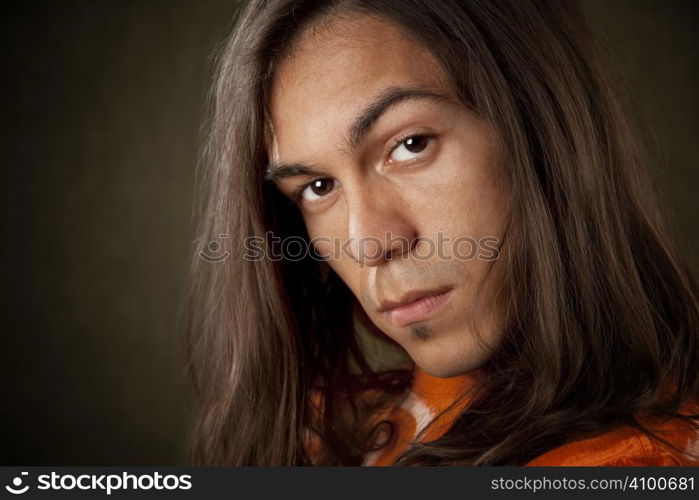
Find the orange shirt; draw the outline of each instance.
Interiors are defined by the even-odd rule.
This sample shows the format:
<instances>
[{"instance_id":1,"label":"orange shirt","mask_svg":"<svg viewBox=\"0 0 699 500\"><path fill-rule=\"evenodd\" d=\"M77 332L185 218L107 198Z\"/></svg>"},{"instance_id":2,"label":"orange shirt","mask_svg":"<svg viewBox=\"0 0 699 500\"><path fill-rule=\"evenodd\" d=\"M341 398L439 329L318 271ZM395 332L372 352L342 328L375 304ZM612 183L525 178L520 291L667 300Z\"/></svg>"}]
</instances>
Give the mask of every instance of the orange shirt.
<instances>
[{"instance_id":1,"label":"orange shirt","mask_svg":"<svg viewBox=\"0 0 699 500\"><path fill-rule=\"evenodd\" d=\"M699 461L694 461L650 438L640 431L627 426L620 426L611 430L573 441L552 450L528 462L526 466L699 466ZM446 379L432 376L416 367L413 385L409 394L400 407L384 417L394 422L397 432L396 436L386 448L365 455L363 466L390 466L424 427L457 399L458 395L474 384L481 372L476 370L460 376ZM671 420L666 422L648 426L681 449L699 454L699 434L685 422ZM447 431L454 419L468 402L464 401L445 414L430 427L422 438L425 442L437 439Z\"/></svg>"}]
</instances>

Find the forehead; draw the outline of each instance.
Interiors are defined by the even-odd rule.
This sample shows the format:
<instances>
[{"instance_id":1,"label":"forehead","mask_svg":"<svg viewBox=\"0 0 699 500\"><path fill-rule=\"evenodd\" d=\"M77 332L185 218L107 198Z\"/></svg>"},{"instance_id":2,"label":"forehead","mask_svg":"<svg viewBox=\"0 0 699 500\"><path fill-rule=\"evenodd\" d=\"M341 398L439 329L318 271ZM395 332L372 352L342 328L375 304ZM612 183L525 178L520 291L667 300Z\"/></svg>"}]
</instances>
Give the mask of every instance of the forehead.
<instances>
[{"instance_id":1,"label":"forehead","mask_svg":"<svg viewBox=\"0 0 699 500\"><path fill-rule=\"evenodd\" d=\"M423 88L445 95L452 95L446 75L441 67L426 49L406 35L395 24L383 19L366 15L345 15L327 19L302 33L290 54L281 61L275 72L268 105L276 143L283 143L298 136L314 137L342 132L342 126L352 120L360 110L385 89L395 87Z\"/></svg>"}]
</instances>

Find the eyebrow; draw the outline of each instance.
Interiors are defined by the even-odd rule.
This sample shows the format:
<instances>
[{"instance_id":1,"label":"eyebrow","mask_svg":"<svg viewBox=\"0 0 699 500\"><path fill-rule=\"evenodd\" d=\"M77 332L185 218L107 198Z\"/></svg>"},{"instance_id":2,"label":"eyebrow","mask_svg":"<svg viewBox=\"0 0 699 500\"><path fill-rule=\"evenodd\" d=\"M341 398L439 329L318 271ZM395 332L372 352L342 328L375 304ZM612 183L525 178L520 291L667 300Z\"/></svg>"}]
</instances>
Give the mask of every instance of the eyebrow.
<instances>
[{"instance_id":1,"label":"eyebrow","mask_svg":"<svg viewBox=\"0 0 699 500\"><path fill-rule=\"evenodd\" d=\"M382 92L375 100L361 111L349 128L345 140L351 150L356 150L361 144L380 117L387 111L398 104L409 100L424 99L439 102L451 101L447 96L425 89L419 88L391 87ZM319 173L313 166L300 163L269 163L266 168L265 179L272 182L285 178L303 175L311 176Z\"/></svg>"}]
</instances>

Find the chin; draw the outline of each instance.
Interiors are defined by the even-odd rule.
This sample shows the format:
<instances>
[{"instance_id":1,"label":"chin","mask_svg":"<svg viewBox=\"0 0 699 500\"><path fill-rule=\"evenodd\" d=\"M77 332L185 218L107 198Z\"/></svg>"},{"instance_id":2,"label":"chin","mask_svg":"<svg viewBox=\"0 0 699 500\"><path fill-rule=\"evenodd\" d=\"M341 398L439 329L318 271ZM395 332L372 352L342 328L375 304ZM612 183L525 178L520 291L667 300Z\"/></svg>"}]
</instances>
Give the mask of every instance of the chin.
<instances>
[{"instance_id":1,"label":"chin","mask_svg":"<svg viewBox=\"0 0 699 500\"><path fill-rule=\"evenodd\" d=\"M475 359L467 353L460 353L456 352L449 355L430 355L430 353L411 354L412 359L420 369L433 376L443 378L448 378L461 375L478 368L484 364L485 360Z\"/></svg>"},{"instance_id":2,"label":"chin","mask_svg":"<svg viewBox=\"0 0 699 500\"><path fill-rule=\"evenodd\" d=\"M449 378L458 376L466 373L466 371L452 367L448 367L444 365L435 365L435 366L423 364L415 364L423 371L427 373L432 376L442 378Z\"/></svg>"},{"instance_id":3,"label":"chin","mask_svg":"<svg viewBox=\"0 0 699 500\"><path fill-rule=\"evenodd\" d=\"M440 338L436 336L425 343L413 343L409 346L405 346L408 353L418 367L430 375L441 378L448 378L458 376L482 367L488 360L492 352L485 349L477 343L470 332L459 332L457 336L461 341L454 342L455 338L447 336Z\"/></svg>"}]
</instances>

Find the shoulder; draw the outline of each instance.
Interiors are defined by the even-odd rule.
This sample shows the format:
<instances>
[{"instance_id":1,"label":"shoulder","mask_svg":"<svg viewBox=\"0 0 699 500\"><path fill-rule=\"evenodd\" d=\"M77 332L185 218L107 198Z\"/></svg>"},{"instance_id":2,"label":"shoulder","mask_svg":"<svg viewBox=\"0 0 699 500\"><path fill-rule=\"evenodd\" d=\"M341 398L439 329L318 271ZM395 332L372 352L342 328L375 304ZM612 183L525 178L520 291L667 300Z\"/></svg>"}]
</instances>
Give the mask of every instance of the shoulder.
<instances>
[{"instance_id":1,"label":"shoulder","mask_svg":"<svg viewBox=\"0 0 699 500\"><path fill-rule=\"evenodd\" d=\"M570 442L552 450L538 457L526 464L528 466L699 466L699 434L696 428L685 422L678 419L672 419L649 427L653 432L674 445L682 451L676 450L647 435L641 431L629 426L620 426L610 430Z\"/></svg>"}]
</instances>

